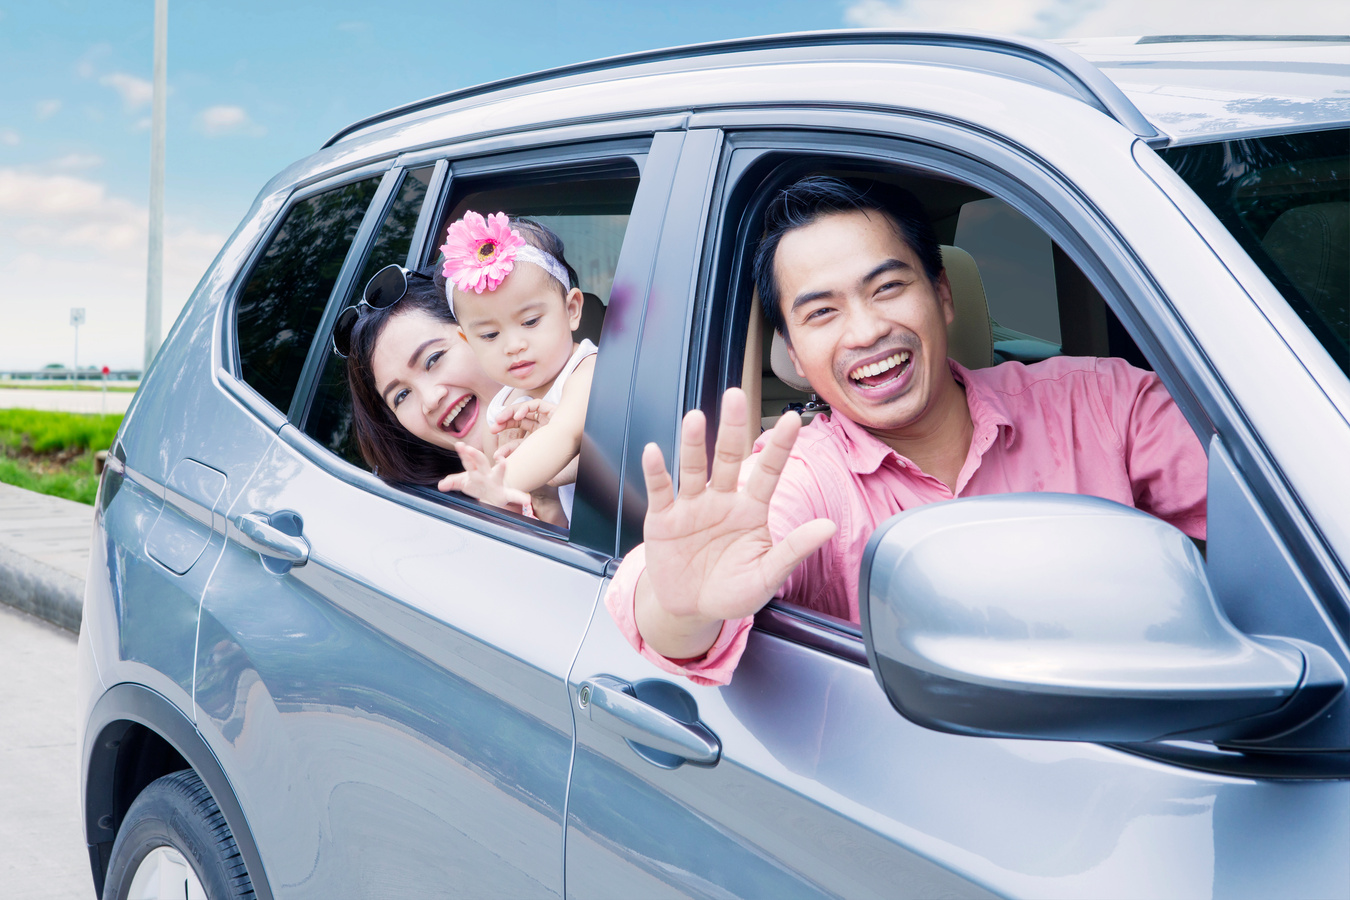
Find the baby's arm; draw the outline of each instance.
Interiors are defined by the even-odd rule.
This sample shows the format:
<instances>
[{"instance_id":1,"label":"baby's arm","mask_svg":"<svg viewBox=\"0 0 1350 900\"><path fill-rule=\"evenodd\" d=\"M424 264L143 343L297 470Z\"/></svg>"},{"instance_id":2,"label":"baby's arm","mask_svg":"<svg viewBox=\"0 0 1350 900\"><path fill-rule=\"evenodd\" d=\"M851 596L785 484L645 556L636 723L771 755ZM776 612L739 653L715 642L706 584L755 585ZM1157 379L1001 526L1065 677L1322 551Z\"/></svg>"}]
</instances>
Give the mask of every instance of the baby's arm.
<instances>
[{"instance_id":1,"label":"baby's arm","mask_svg":"<svg viewBox=\"0 0 1350 900\"><path fill-rule=\"evenodd\" d=\"M546 423L527 436L506 459L505 486L529 492L549 483L562 471L579 452L585 421L595 359L594 354L581 362L566 382L561 400Z\"/></svg>"}]
</instances>

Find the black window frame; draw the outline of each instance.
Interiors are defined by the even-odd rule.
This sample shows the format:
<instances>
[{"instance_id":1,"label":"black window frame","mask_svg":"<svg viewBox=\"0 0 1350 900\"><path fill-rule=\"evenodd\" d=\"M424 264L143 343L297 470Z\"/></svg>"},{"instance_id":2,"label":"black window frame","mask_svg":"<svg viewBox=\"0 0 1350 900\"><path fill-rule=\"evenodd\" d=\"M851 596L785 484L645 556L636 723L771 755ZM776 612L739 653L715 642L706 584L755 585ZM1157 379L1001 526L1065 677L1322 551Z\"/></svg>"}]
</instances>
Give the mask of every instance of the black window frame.
<instances>
[{"instance_id":1,"label":"black window frame","mask_svg":"<svg viewBox=\"0 0 1350 900\"><path fill-rule=\"evenodd\" d=\"M384 204L392 160L384 160L353 168L337 174L327 174L301 183L292 189L265 230L261 234L228 290L226 301L222 304L219 329L222 351L219 366L226 376L225 387L275 432L289 420L289 414L302 387L308 390L307 376L313 351L312 343L287 409L283 410L273 405L246 381L242 375L236 322L239 303L246 288L290 213L296 206L318 195L376 177L382 180L366 209L325 307L325 313L316 327L316 336L332 329L327 320L334 296L343 292L350 279L349 271L354 250L368 243L372 209Z\"/></svg>"}]
</instances>

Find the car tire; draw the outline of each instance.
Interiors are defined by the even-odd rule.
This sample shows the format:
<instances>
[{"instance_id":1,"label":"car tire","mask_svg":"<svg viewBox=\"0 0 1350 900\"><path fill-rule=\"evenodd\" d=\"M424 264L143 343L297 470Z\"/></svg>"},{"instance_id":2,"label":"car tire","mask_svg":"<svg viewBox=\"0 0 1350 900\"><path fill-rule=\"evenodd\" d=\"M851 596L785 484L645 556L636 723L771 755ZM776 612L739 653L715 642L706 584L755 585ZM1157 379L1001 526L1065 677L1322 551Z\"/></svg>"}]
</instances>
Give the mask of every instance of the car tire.
<instances>
[{"instance_id":1,"label":"car tire","mask_svg":"<svg viewBox=\"0 0 1350 900\"><path fill-rule=\"evenodd\" d=\"M187 769L162 777L146 786L132 803L119 830L111 852L103 896L104 900L155 900L162 897L238 900L255 897L246 868L230 829L211 794L194 771Z\"/></svg>"}]
</instances>

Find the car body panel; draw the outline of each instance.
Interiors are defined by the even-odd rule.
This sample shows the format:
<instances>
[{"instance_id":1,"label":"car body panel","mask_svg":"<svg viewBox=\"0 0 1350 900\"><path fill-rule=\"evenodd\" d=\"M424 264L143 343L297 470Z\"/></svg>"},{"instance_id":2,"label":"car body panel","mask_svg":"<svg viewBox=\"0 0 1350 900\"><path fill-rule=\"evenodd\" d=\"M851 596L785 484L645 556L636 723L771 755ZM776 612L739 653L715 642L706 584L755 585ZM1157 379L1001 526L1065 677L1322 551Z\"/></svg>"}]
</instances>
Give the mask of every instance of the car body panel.
<instances>
[{"instance_id":1,"label":"car body panel","mask_svg":"<svg viewBox=\"0 0 1350 900\"><path fill-rule=\"evenodd\" d=\"M100 499L79 653L81 722L122 684L148 690L193 722L262 861L249 873L279 896L491 894L518 896L1350 896L1350 781L1233 775L1102 745L977 738L927 731L896 714L866 666L857 633L808 623L794 639L757 627L734 681L722 689L677 681L634 653L599 601L614 556L640 539L645 504L639 454L650 440L672 461L680 415L693 404L714 410L725 376L704 344L735 339L719 330L709 286L728 159L751 145L890 161L1007 196L1097 283L1211 451L1211 490L1225 518L1211 529L1210 578L1228 615L1248 633L1282 634L1317 643L1348 669L1350 383L1236 241L1148 145L1216 140L1350 123L1343 87L1350 43L1074 44L1144 115L1124 115L1043 74L883 54L837 35L843 53L764 49L624 67L581 78L544 79L365 122L271 180L185 307L129 410ZM576 527L586 546L472 507L387 486L318 445L234 375L232 298L286 203L300 194L407 165L460 160L492 169L494 153L569 147L631 138L650 142L613 292L587 427ZM722 748L716 765L659 768L581 712L581 685L599 674L687 696ZM310 559L300 567L264 561L238 537L239 516L298 513ZM376 222L367 216L334 290L325 321L346 301ZM1350 748L1350 700L1343 698L1305 741ZM89 843L111 841L94 820ZM1142 121L1165 133L1140 141ZM310 353L310 378L327 348Z\"/></svg>"}]
</instances>

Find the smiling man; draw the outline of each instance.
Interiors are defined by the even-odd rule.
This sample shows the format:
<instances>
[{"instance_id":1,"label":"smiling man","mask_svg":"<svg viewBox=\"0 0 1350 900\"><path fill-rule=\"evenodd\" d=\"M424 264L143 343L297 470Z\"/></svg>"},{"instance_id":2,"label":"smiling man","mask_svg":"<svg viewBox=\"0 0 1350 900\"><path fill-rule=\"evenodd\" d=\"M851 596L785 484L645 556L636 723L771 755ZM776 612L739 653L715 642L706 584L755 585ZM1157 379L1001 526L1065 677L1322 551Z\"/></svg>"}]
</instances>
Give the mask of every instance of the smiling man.
<instances>
[{"instance_id":1,"label":"smiling man","mask_svg":"<svg viewBox=\"0 0 1350 900\"><path fill-rule=\"evenodd\" d=\"M811 176L784 189L769 206L754 276L768 322L785 337L794 366L832 410L802 429L796 414L787 414L757 442L748 462L738 440L749 420L744 393L727 391L711 475L706 472L705 420L698 410L687 414L682 428L678 497L655 444L644 449L643 463L649 498L643 544L628 553L605 598L611 613L634 647L665 670L711 684L727 683L743 651L753 614L774 597L857 622L859 569L867 540L881 522L904 509L957 497L1020 491L1055 491L1099 496L1144 509L1198 539L1205 538L1206 453L1156 376L1115 359L1059 357L1027 367L1015 362L972 372L947 358L947 331L955 312L936 237L922 209L912 195L891 186Z\"/></svg>"}]
</instances>

